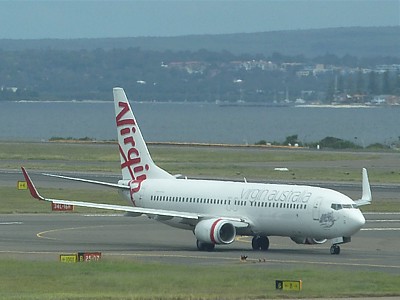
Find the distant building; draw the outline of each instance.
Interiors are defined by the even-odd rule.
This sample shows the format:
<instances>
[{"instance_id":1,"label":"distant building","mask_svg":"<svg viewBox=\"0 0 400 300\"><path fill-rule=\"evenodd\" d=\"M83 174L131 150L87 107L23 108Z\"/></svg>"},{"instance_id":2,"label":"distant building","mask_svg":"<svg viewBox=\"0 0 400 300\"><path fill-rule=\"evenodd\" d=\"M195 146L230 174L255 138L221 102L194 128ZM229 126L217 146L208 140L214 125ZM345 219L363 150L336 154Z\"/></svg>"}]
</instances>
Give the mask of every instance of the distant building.
<instances>
[{"instance_id":1,"label":"distant building","mask_svg":"<svg viewBox=\"0 0 400 300\"><path fill-rule=\"evenodd\" d=\"M16 87L7 87L1 86L0 89L0 91L10 91L14 93L17 92L18 88Z\"/></svg>"}]
</instances>

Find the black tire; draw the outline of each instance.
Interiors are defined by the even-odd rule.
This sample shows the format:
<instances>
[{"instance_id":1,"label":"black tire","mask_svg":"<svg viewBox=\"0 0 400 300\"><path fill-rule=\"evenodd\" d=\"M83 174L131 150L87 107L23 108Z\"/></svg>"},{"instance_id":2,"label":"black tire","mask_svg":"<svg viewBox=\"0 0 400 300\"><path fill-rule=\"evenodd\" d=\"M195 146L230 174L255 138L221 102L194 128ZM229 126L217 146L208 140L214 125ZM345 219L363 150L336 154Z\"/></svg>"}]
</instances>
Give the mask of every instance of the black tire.
<instances>
[{"instance_id":1,"label":"black tire","mask_svg":"<svg viewBox=\"0 0 400 300\"><path fill-rule=\"evenodd\" d=\"M196 246L197 244L197 249L200 251L206 251L210 252L214 250L215 248L215 244L202 242L198 240L197 239Z\"/></svg>"},{"instance_id":2,"label":"black tire","mask_svg":"<svg viewBox=\"0 0 400 300\"><path fill-rule=\"evenodd\" d=\"M330 253L333 255L337 255L340 254L340 247L337 245L332 245L330 249Z\"/></svg>"},{"instance_id":3,"label":"black tire","mask_svg":"<svg viewBox=\"0 0 400 300\"><path fill-rule=\"evenodd\" d=\"M267 251L269 248L269 241L268 237L262 236L260 236L259 239L260 249L263 251Z\"/></svg>"},{"instance_id":4,"label":"black tire","mask_svg":"<svg viewBox=\"0 0 400 300\"><path fill-rule=\"evenodd\" d=\"M200 251L204 251L205 249L204 243L203 243L198 240L197 239L196 246L197 244L197 249Z\"/></svg>"},{"instance_id":5,"label":"black tire","mask_svg":"<svg viewBox=\"0 0 400 300\"><path fill-rule=\"evenodd\" d=\"M260 240L260 236L254 236L252 240L252 249L256 251L260 250L261 248Z\"/></svg>"},{"instance_id":6,"label":"black tire","mask_svg":"<svg viewBox=\"0 0 400 300\"><path fill-rule=\"evenodd\" d=\"M215 247L215 244L210 244L212 243L208 244L207 242L205 249L206 248L205 250L209 252L210 252L214 251Z\"/></svg>"}]
</instances>

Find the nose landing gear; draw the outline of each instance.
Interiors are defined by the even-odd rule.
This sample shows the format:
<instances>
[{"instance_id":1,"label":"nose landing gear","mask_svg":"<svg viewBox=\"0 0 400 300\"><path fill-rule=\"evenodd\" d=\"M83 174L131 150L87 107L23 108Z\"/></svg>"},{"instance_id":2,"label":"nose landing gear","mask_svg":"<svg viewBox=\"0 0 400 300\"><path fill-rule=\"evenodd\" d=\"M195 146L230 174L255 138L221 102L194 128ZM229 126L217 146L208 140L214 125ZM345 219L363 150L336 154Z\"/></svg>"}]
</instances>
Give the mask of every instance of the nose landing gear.
<instances>
[{"instance_id":1,"label":"nose landing gear","mask_svg":"<svg viewBox=\"0 0 400 300\"><path fill-rule=\"evenodd\" d=\"M351 242L351 237L339 237L331 240L332 244L331 249L330 247L330 252L332 255L336 255L340 254L340 249L339 244L342 244Z\"/></svg>"},{"instance_id":2,"label":"nose landing gear","mask_svg":"<svg viewBox=\"0 0 400 300\"><path fill-rule=\"evenodd\" d=\"M340 254L340 246L336 244L335 244L333 245L332 245L330 249L330 253L333 255L337 255Z\"/></svg>"}]
</instances>

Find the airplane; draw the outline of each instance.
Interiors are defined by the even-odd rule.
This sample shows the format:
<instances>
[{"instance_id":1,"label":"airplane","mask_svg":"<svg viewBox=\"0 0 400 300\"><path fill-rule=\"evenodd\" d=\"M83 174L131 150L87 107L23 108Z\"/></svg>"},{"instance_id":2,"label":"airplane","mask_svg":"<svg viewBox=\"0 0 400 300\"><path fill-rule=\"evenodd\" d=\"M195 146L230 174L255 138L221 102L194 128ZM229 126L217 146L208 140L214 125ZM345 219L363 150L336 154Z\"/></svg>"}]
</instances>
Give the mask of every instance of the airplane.
<instances>
[{"instance_id":1,"label":"airplane","mask_svg":"<svg viewBox=\"0 0 400 300\"><path fill-rule=\"evenodd\" d=\"M117 189L128 201L129 205L116 205L46 198L40 195L24 167L21 168L31 194L35 199L61 204L104 209L126 212L130 217L143 215L174 227L193 231L196 241L197 249L201 251L213 251L216 245L227 245L233 243L237 236L252 236L252 249L264 251L269 249L269 236L279 236L290 237L296 244L321 244L331 240L330 254L340 254L340 244L349 243L353 235L358 232L365 223L365 219L358 207L372 203L372 196L366 168L362 168L362 198L354 201L347 196L332 189L303 185L257 183L229 181L190 179L172 175L155 164L152 159L133 113L129 102L123 89L116 86L113 91L122 177L118 184L51 174L43 175L106 186Z\"/></svg>"}]
</instances>

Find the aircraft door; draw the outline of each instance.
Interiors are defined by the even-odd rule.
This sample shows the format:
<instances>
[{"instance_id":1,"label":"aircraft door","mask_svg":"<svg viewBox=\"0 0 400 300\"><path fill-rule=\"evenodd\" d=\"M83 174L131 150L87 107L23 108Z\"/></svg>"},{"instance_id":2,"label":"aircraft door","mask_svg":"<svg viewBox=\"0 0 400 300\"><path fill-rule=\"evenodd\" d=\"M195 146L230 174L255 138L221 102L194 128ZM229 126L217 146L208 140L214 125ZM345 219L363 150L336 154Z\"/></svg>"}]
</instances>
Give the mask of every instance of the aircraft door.
<instances>
[{"instance_id":1,"label":"aircraft door","mask_svg":"<svg viewBox=\"0 0 400 300\"><path fill-rule=\"evenodd\" d=\"M315 200L312 211L313 220L320 220L320 209L321 203L323 199L322 197L317 197Z\"/></svg>"}]
</instances>

